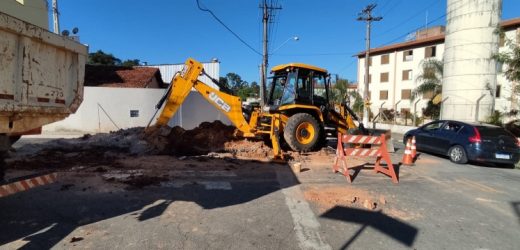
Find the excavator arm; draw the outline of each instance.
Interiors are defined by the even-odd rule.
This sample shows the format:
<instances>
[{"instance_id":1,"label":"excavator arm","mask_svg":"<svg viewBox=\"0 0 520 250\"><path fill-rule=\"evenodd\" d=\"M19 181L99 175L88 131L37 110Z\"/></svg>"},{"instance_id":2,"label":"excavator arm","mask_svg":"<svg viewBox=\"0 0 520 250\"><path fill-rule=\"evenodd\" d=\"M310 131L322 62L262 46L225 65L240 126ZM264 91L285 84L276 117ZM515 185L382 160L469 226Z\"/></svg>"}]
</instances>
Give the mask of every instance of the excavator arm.
<instances>
[{"instance_id":1,"label":"excavator arm","mask_svg":"<svg viewBox=\"0 0 520 250\"><path fill-rule=\"evenodd\" d=\"M225 114L238 130L242 133L241 136L248 137L255 137L255 130L245 119L242 113L242 104L240 98L223 92L208 85L198 80L198 78L203 72L203 67L201 63L193 59L189 58L185 63L185 67L181 73L176 75L172 81L171 86L166 97L164 107L157 120L156 125L161 126L167 125L168 121L173 117L192 89L193 88L218 110Z\"/></svg>"}]
</instances>

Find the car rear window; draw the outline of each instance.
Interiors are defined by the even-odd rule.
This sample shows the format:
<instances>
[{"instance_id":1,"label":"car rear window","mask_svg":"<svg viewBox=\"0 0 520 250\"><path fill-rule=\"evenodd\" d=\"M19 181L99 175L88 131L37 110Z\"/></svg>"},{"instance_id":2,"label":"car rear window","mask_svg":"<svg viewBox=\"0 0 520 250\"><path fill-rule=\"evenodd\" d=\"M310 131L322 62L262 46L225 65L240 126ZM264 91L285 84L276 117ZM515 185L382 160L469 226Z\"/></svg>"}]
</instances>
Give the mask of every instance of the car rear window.
<instances>
[{"instance_id":1,"label":"car rear window","mask_svg":"<svg viewBox=\"0 0 520 250\"><path fill-rule=\"evenodd\" d=\"M504 135L508 136L512 136L511 134L504 129L500 127L495 127L481 126L477 126L478 131L479 131L482 136L494 136L492 137Z\"/></svg>"}]
</instances>

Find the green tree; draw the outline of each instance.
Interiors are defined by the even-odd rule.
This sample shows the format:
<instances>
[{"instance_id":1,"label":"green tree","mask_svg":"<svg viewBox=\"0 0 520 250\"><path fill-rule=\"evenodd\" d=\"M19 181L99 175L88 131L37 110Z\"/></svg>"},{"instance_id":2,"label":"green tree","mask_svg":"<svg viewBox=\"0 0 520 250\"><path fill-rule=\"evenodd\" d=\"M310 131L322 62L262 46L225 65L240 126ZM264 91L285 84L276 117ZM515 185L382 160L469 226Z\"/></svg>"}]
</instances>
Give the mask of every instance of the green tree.
<instances>
[{"instance_id":1,"label":"green tree","mask_svg":"<svg viewBox=\"0 0 520 250\"><path fill-rule=\"evenodd\" d=\"M413 91L411 100L413 100L419 96L426 95L432 96L427 104L427 107L423 109L423 113L425 116L429 116L435 119L439 118L440 112L440 103L434 102L434 98L442 93L442 89L443 67L444 65L442 60L438 60L434 58L424 59L421 63L422 73L416 78L416 82L421 83Z\"/></svg>"},{"instance_id":2,"label":"green tree","mask_svg":"<svg viewBox=\"0 0 520 250\"><path fill-rule=\"evenodd\" d=\"M129 59L124 61L121 64L121 66L129 67L138 66L140 65L140 60L138 59L132 59L134 60Z\"/></svg>"},{"instance_id":3,"label":"green tree","mask_svg":"<svg viewBox=\"0 0 520 250\"><path fill-rule=\"evenodd\" d=\"M421 74L417 76L416 82L421 83L413 92L413 96L414 98L420 95L428 94L432 94L432 98L439 94L441 94L442 90L443 64L443 60L438 60L434 58L425 59L421 62L421 66L422 70Z\"/></svg>"},{"instance_id":4,"label":"green tree","mask_svg":"<svg viewBox=\"0 0 520 250\"><path fill-rule=\"evenodd\" d=\"M340 103L344 101L344 100L347 96L349 81L346 79L339 78L336 83L332 88L330 92L331 94L331 99L335 102Z\"/></svg>"},{"instance_id":5,"label":"green tree","mask_svg":"<svg viewBox=\"0 0 520 250\"><path fill-rule=\"evenodd\" d=\"M89 53L88 62L88 64L97 65L120 65L122 61L118 58L117 58L112 54L108 54L102 51L103 50L99 50L93 53Z\"/></svg>"},{"instance_id":6,"label":"green tree","mask_svg":"<svg viewBox=\"0 0 520 250\"><path fill-rule=\"evenodd\" d=\"M492 57L500 63L502 63L507 66L503 73L508 81L513 82L520 82L520 46L510 39L505 39L505 44L510 49L496 54ZM513 90L516 94L520 92L518 88ZM499 30L500 36L504 36L504 32ZM518 38L520 41L520 36Z\"/></svg>"},{"instance_id":7,"label":"green tree","mask_svg":"<svg viewBox=\"0 0 520 250\"><path fill-rule=\"evenodd\" d=\"M240 75L239 75L235 73L228 73L227 75L226 73L227 82L229 86L233 93L233 94L237 95L239 91L240 90L248 86L248 83L241 78Z\"/></svg>"}]
</instances>

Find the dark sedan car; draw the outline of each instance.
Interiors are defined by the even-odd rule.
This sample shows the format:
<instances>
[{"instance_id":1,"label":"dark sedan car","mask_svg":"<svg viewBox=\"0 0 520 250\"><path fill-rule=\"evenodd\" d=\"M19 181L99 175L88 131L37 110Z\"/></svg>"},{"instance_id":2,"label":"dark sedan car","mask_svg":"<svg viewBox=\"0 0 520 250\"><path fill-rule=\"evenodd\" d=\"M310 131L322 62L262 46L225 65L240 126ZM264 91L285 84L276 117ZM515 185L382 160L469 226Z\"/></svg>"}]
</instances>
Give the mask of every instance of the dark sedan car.
<instances>
[{"instance_id":1,"label":"dark sedan car","mask_svg":"<svg viewBox=\"0 0 520 250\"><path fill-rule=\"evenodd\" d=\"M463 164L469 161L488 162L508 165L517 163L520 158L520 149L518 139L501 127L480 123L470 123L448 120L439 120L427 124L417 129L408 131L403 137L405 144L408 138L415 136L417 150L427 152L448 156L451 161L456 163Z\"/></svg>"}]
</instances>

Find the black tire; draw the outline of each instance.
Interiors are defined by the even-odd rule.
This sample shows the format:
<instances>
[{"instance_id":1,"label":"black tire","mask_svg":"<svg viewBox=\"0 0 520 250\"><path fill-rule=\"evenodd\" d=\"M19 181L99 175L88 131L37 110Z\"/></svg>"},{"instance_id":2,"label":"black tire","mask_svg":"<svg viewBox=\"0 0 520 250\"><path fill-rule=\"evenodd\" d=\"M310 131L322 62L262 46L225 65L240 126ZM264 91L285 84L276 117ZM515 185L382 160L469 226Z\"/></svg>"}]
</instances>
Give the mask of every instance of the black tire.
<instances>
[{"instance_id":1,"label":"black tire","mask_svg":"<svg viewBox=\"0 0 520 250\"><path fill-rule=\"evenodd\" d=\"M468 162L467 155L464 148L462 146L458 145L455 145L451 147L448 152L448 156L450 160L451 161L458 164L465 164Z\"/></svg>"},{"instance_id":2,"label":"black tire","mask_svg":"<svg viewBox=\"0 0 520 250\"><path fill-rule=\"evenodd\" d=\"M289 118L287 123L283 131L285 140L289 146L293 151L309 151L314 149L318 146L319 142L320 136L323 133L320 125L316 119L312 115L305 113L299 113L293 115Z\"/></svg>"}]
</instances>

